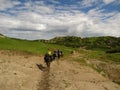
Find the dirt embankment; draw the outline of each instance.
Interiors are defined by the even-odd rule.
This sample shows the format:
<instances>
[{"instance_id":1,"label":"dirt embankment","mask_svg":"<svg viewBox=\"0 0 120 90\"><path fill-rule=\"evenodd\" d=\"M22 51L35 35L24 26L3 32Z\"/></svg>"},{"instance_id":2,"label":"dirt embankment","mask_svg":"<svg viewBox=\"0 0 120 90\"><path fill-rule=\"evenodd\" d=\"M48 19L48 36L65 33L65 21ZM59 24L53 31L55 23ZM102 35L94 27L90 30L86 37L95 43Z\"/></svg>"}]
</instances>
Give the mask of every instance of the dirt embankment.
<instances>
[{"instance_id":1,"label":"dirt embankment","mask_svg":"<svg viewBox=\"0 0 120 90\"><path fill-rule=\"evenodd\" d=\"M109 79L104 77L88 66L82 65L76 62L70 62L68 57L66 60L63 58L58 61L57 60L52 62L51 67L49 72L47 71L45 63L43 61L43 57L34 55L23 54L15 53L7 51L0 51L0 90L120 90L120 86L114 83L110 80Z\"/></svg>"},{"instance_id":2,"label":"dirt embankment","mask_svg":"<svg viewBox=\"0 0 120 90\"><path fill-rule=\"evenodd\" d=\"M95 69L102 75L106 77L107 78L108 78L112 81L117 83L120 84L120 63L110 62L105 62L98 60L94 60L96 59L93 60L89 60L87 61L88 63L89 64Z\"/></svg>"}]
</instances>

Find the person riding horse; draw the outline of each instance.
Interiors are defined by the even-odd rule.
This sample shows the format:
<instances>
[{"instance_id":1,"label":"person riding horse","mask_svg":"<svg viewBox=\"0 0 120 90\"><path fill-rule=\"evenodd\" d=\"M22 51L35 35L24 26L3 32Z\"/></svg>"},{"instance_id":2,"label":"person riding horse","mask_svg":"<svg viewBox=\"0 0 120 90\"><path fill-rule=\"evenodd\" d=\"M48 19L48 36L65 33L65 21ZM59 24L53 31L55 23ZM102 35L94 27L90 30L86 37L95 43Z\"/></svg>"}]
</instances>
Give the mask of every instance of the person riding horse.
<instances>
[{"instance_id":1,"label":"person riding horse","mask_svg":"<svg viewBox=\"0 0 120 90\"><path fill-rule=\"evenodd\" d=\"M48 68L50 67L50 62L52 62L53 58L52 52L49 48L48 51L45 55L44 58L44 60Z\"/></svg>"},{"instance_id":2,"label":"person riding horse","mask_svg":"<svg viewBox=\"0 0 120 90\"><path fill-rule=\"evenodd\" d=\"M61 56L62 58L63 54L62 51L58 50L59 51L54 51L53 54L49 48L48 51L45 55L44 58L44 60L48 68L50 68L50 63L54 60L55 60L57 56L59 60Z\"/></svg>"},{"instance_id":3,"label":"person riding horse","mask_svg":"<svg viewBox=\"0 0 120 90\"><path fill-rule=\"evenodd\" d=\"M50 67L50 63L52 60L51 56L50 55L46 53L44 57L44 60L48 68Z\"/></svg>"}]
</instances>

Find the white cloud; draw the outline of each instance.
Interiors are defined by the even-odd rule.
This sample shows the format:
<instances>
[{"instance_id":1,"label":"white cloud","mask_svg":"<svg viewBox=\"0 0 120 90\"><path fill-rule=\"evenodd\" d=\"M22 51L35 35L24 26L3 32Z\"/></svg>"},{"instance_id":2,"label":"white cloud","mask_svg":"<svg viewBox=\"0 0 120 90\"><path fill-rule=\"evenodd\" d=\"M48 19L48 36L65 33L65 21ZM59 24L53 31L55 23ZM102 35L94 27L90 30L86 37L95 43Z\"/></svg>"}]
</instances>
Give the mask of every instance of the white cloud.
<instances>
[{"instance_id":1,"label":"white cloud","mask_svg":"<svg viewBox=\"0 0 120 90\"><path fill-rule=\"evenodd\" d=\"M49 13L53 13L54 11L55 10L51 7L41 6L34 6L33 9L34 7L34 11L44 14Z\"/></svg>"},{"instance_id":2,"label":"white cloud","mask_svg":"<svg viewBox=\"0 0 120 90\"><path fill-rule=\"evenodd\" d=\"M105 11L98 8L94 8L96 9L88 10L90 11L86 14L89 15L91 18L92 16L92 19L97 21L101 21L102 22L105 18L105 22L108 18L109 20L109 17L112 17L118 13L120 13L116 11L114 12L105 13L103 12Z\"/></svg>"},{"instance_id":3,"label":"white cloud","mask_svg":"<svg viewBox=\"0 0 120 90\"><path fill-rule=\"evenodd\" d=\"M100 0L83 0L79 2L80 6L83 8L90 7L94 5L99 4Z\"/></svg>"},{"instance_id":4,"label":"white cloud","mask_svg":"<svg viewBox=\"0 0 120 90\"><path fill-rule=\"evenodd\" d=\"M117 0L103 0L104 3L107 4L111 3L112 2Z\"/></svg>"},{"instance_id":5,"label":"white cloud","mask_svg":"<svg viewBox=\"0 0 120 90\"><path fill-rule=\"evenodd\" d=\"M8 36L13 37L29 39L38 39L43 38L47 39L56 36L72 35L85 37L96 36L115 36L120 37L120 29L119 31L120 25L120 13L118 12L107 13L103 13L103 10L101 10L98 8L93 9L88 12L89 13L84 13L78 10L75 10L71 8L68 6L66 6L62 8L64 10L55 10L56 7L55 7L51 5L46 5L42 2L37 2L32 5L29 3L25 3L25 6L22 8L26 8L30 10L25 10L25 11L21 9L17 11L16 10L10 12L14 12L16 16L14 16L7 14L0 13L0 21L0 33L2 33ZM83 4L84 5L91 5L91 3L87 0L85 0ZM92 1L96 3L97 0L94 0ZM30 6L32 6L33 7L29 9ZM73 8L77 8L77 6L76 6ZM12 4L11 9L13 6Z\"/></svg>"},{"instance_id":6,"label":"white cloud","mask_svg":"<svg viewBox=\"0 0 120 90\"><path fill-rule=\"evenodd\" d=\"M27 13L26 15L22 15L25 17L17 17L19 18L15 17L5 16L0 16L0 20L3 22L0 22L0 27L3 28L7 28L12 29L10 28L17 29L25 29L29 30L27 29L32 30L30 29L35 30L42 30L46 29L46 26L45 25L40 23L34 22L34 17L36 16L31 15L33 16L31 20L29 16L29 18L24 18L27 17ZM29 13L30 15L33 13Z\"/></svg>"},{"instance_id":7,"label":"white cloud","mask_svg":"<svg viewBox=\"0 0 120 90\"><path fill-rule=\"evenodd\" d=\"M12 8L16 5L22 4L18 1L14 1L12 2L8 0L0 0L0 10L5 10L9 8Z\"/></svg>"}]
</instances>

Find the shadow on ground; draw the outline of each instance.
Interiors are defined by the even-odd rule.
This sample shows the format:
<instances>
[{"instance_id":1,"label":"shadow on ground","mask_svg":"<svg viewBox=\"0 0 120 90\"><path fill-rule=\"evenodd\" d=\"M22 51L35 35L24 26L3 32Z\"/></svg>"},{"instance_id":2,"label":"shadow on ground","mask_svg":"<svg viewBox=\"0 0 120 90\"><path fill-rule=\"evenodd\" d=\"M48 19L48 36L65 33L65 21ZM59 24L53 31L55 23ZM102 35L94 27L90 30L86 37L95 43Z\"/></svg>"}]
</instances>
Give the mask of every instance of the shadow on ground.
<instances>
[{"instance_id":1,"label":"shadow on ground","mask_svg":"<svg viewBox=\"0 0 120 90\"><path fill-rule=\"evenodd\" d=\"M36 64L38 68L42 71L46 71L47 69L47 67L45 67L41 64Z\"/></svg>"}]
</instances>

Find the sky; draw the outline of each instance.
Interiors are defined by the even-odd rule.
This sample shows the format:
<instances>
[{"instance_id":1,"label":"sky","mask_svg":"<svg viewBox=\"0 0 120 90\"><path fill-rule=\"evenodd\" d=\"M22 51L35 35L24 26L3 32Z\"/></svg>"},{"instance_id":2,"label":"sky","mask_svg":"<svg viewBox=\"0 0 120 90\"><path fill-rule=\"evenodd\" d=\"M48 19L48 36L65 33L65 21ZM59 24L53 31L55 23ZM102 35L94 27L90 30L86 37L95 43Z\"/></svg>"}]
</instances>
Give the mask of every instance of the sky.
<instances>
[{"instance_id":1,"label":"sky","mask_svg":"<svg viewBox=\"0 0 120 90\"><path fill-rule=\"evenodd\" d=\"M84 38L85 37L92 37L105 36L109 36L120 37L120 0L0 0L0 33L9 37L24 39L30 40L43 39L49 39L53 38L57 36L76 36Z\"/></svg>"}]
</instances>

